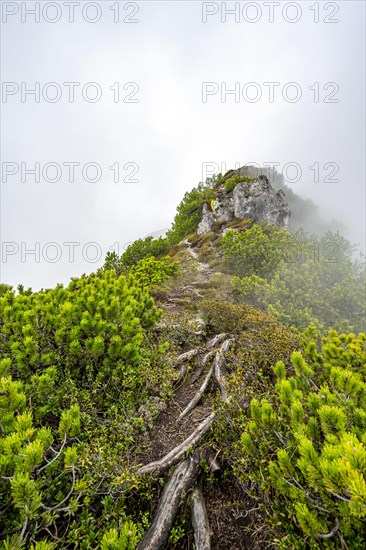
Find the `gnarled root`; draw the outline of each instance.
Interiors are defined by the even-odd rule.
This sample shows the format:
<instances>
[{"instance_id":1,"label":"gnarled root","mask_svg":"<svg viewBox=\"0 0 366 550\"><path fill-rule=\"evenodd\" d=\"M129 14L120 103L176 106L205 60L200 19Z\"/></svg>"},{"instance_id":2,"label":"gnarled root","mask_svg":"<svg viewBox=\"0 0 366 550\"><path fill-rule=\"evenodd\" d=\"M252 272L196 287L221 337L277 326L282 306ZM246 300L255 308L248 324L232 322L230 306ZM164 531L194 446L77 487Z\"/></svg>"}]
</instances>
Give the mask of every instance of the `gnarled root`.
<instances>
[{"instance_id":1,"label":"gnarled root","mask_svg":"<svg viewBox=\"0 0 366 550\"><path fill-rule=\"evenodd\" d=\"M192 492L191 501L191 514L195 545L196 550L211 550L211 534L204 498L202 493L197 486Z\"/></svg>"},{"instance_id":2,"label":"gnarled root","mask_svg":"<svg viewBox=\"0 0 366 550\"><path fill-rule=\"evenodd\" d=\"M222 345L220 349L215 358L214 369L215 378L221 393L221 398L223 402L227 402L229 399L225 386L226 369L223 364L224 356L225 352L227 351L232 339L227 339Z\"/></svg>"},{"instance_id":3,"label":"gnarled root","mask_svg":"<svg viewBox=\"0 0 366 550\"><path fill-rule=\"evenodd\" d=\"M156 514L153 522L150 528L144 537L137 546L137 550L157 550L163 547L166 542L180 503L182 493L185 492L193 486L198 475L199 455L197 451L193 456L188 458L177 466L165 487L161 498L159 502Z\"/></svg>"},{"instance_id":4,"label":"gnarled root","mask_svg":"<svg viewBox=\"0 0 366 550\"><path fill-rule=\"evenodd\" d=\"M212 366L210 369L201 386L192 399L183 411L182 411L177 420L178 422L181 420L188 414L193 410L200 400L205 392L212 376L214 367Z\"/></svg>"},{"instance_id":5,"label":"gnarled root","mask_svg":"<svg viewBox=\"0 0 366 550\"><path fill-rule=\"evenodd\" d=\"M190 383L191 385L195 383L201 375L208 361L215 353L215 351L211 351L207 353L206 353L202 361L200 366L194 373L191 379Z\"/></svg>"},{"instance_id":6,"label":"gnarled root","mask_svg":"<svg viewBox=\"0 0 366 550\"><path fill-rule=\"evenodd\" d=\"M226 333L222 333L218 335L217 335L211 340L207 343L206 348L207 349L209 349L215 346L219 343L226 338L227 334Z\"/></svg>"},{"instance_id":7,"label":"gnarled root","mask_svg":"<svg viewBox=\"0 0 366 550\"><path fill-rule=\"evenodd\" d=\"M138 475L144 474L161 473L167 469L181 458L189 447L195 446L202 436L208 432L215 418L215 413L213 412L201 422L190 436L179 445L170 451L169 453L159 460L150 463L140 468L136 473Z\"/></svg>"},{"instance_id":8,"label":"gnarled root","mask_svg":"<svg viewBox=\"0 0 366 550\"><path fill-rule=\"evenodd\" d=\"M179 366L182 363L189 360L194 357L198 354L198 349L193 349L180 355L178 357L175 363L175 366Z\"/></svg>"}]
</instances>

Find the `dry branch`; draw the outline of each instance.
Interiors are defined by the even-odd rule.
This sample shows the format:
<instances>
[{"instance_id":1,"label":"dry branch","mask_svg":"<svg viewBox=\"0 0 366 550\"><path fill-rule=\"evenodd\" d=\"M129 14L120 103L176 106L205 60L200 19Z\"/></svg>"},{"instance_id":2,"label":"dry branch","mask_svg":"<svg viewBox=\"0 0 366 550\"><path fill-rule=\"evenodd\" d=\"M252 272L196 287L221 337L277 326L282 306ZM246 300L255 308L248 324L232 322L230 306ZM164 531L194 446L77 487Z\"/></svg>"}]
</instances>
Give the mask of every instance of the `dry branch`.
<instances>
[{"instance_id":1,"label":"dry branch","mask_svg":"<svg viewBox=\"0 0 366 550\"><path fill-rule=\"evenodd\" d=\"M218 477L222 475L222 470L219 462L217 459L218 452L213 449L214 448L209 447L204 450L202 457L206 460L206 461L211 471L214 475L216 477Z\"/></svg>"},{"instance_id":2,"label":"dry branch","mask_svg":"<svg viewBox=\"0 0 366 550\"><path fill-rule=\"evenodd\" d=\"M206 346L207 349L211 348L215 346L223 340L227 335L226 333L222 333L212 338L214 339L210 340Z\"/></svg>"},{"instance_id":3,"label":"dry branch","mask_svg":"<svg viewBox=\"0 0 366 550\"><path fill-rule=\"evenodd\" d=\"M211 534L204 498L202 493L199 488L196 487L193 491L191 498L191 514L195 545L196 550L211 550Z\"/></svg>"},{"instance_id":4,"label":"dry branch","mask_svg":"<svg viewBox=\"0 0 366 550\"><path fill-rule=\"evenodd\" d=\"M222 401L227 402L229 398L228 397L227 392L225 387L226 369L223 364L224 356L225 352L227 351L232 339L227 339L222 345L219 352L216 354L214 366L214 372L216 381L219 387L221 393L221 397Z\"/></svg>"},{"instance_id":5,"label":"dry branch","mask_svg":"<svg viewBox=\"0 0 366 550\"><path fill-rule=\"evenodd\" d=\"M209 383L213 373L214 367L212 366L209 371L204 380L201 386L192 399L186 407L179 416L177 420L178 422L182 419L193 410L200 400L205 392Z\"/></svg>"},{"instance_id":6,"label":"dry branch","mask_svg":"<svg viewBox=\"0 0 366 550\"><path fill-rule=\"evenodd\" d=\"M182 381L183 382L186 376L188 371L187 366L183 363L180 370L179 377L174 381L174 385L175 387L179 385Z\"/></svg>"},{"instance_id":7,"label":"dry branch","mask_svg":"<svg viewBox=\"0 0 366 550\"><path fill-rule=\"evenodd\" d=\"M195 453L193 457L188 458L177 466L165 487L157 509L156 515L150 528L144 537L137 546L137 550L157 550L164 547L168 537L181 500L182 494L192 487L196 480L198 472L199 453Z\"/></svg>"},{"instance_id":8,"label":"dry branch","mask_svg":"<svg viewBox=\"0 0 366 550\"><path fill-rule=\"evenodd\" d=\"M140 468L136 473L138 475L145 474L160 473L167 469L181 458L189 447L193 447L200 440L202 436L206 434L210 428L215 418L215 413L212 413L201 422L190 436L179 445L170 451L169 453L159 460L150 463Z\"/></svg>"},{"instance_id":9,"label":"dry branch","mask_svg":"<svg viewBox=\"0 0 366 550\"><path fill-rule=\"evenodd\" d=\"M211 351L207 353L206 353L202 361L200 366L194 373L191 379L191 385L195 383L201 375L208 360L211 357L215 354L215 351Z\"/></svg>"},{"instance_id":10,"label":"dry branch","mask_svg":"<svg viewBox=\"0 0 366 550\"><path fill-rule=\"evenodd\" d=\"M177 366L181 364L183 362L187 361L198 354L198 349L193 349L180 355L178 357L175 363L175 366Z\"/></svg>"}]
</instances>

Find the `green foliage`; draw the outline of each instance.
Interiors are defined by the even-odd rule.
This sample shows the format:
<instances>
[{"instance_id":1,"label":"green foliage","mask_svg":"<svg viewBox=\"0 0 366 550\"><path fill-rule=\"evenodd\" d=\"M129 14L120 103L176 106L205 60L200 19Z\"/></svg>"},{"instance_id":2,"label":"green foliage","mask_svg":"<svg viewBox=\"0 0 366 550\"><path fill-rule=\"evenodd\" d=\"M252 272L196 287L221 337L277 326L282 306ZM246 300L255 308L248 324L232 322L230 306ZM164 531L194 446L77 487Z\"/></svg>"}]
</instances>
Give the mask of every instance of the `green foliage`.
<instances>
[{"instance_id":1,"label":"green foliage","mask_svg":"<svg viewBox=\"0 0 366 550\"><path fill-rule=\"evenodd\" d=\"M101 541L100 550L134 550L139 539L136 526L131 521L127 521L123 526L119 534L115 528L109 530L103 537Z\"/></svg>"},{"instance_id":2,"label":"green foliage","mask_svg":"<svg viewBox=\"0 0 366 550\"><path fill-rule=\"evenodd\" d=\"M238 301L242 301L258 308L262 308L266 301L270 289L270 285L267 280L256 275L253 274L247 277L240 277L236 276L232 277L230 284L234 295Z\"/></svg>"},{"instance_id":3,"label":"green foliage","mask_svg":"<svg viewBox=\"0 0 366 550\"><path fill-rule=\"evenodd\" d=\"M294 261L281 263L272 279L266 301L270 311L274 313L282 322L291 323L303 330L312 322L316 321L326 327L332 327L341 330L350 330L361 331L365 329L364 321L366 317L365 280L365 270L364 265L354 259L352 247L349 242L337 233L333 234L329 232L319 239L313 236L302 235L298 242L297 249L294 253Z\"/></svg>"},{"instance_id":4,"label":"green foliage","mask_svg":"<svg viewBox=\"0 0 366 550\"><path fill-rule=\"evenodd\" d=\"M222 247L225 257L225 264L228 270L235 275L231 282L234 295L238 301L242 301L267 310L282 322L304 330L312 322L343 330L363 330L366 315L365 284L365 269L363 264L354 259L353 250L349 242L337 233L333 234L329 232L321 238L300 233L294 237L279 229L273 229L273 235L268 234L268 227L255 226L240 234L228 230L222 240Z\"/></svg>"},{"instance_id":5,"label":"green foliage","mask_svg":"<svg viewBox=\"0 0 366 550\"><path fill-rule=\"evenodd\" d=\"M130 279L143 287L147 287L153 284L158 285L173 276L179 273L179 262L170 262L170 258L167 256L163 257L162 260L157 260L150 256L139 261L136 266L132 267L130 271Z\"/></svg>"},{"instance_id":6,"label":"green foliage","mask_svg":"<svg viewBox=\"0 0 366 550\"><path fill-rule=\"evenodd\" d=\"M248 277L252 275L268 278L273 274L280 261L286 259L289 250L294 241L294 237L287 232L273 225L263 224L260 225L254 224L251 228L241 232L234 230L230 230L226 232L221 241L221 247L224 257L224 265L230 273L243 277Z\"/></svg>"},{"instance_id":7,"label":"green foliage","mask_svg":"<svg viewBox=\"0 0 366 550\"><path fill-rule=\"evenodd\" d=\"M241 176L236 176L226 179L225 184L225 189L227 193L231 193L238 183L244 182L251 183L255 181L255 178L250 178L245 176L239 177Z\"/></svg>"},{"instance_id":8,"label":"green foliage","mask_svg":"<svg viewBox=\"0 0 366 550\"><path fill-rule=\"evenodd\" d=\"M128 269L134 266L141 260L151 256L156 258L160 258L165 255L169 247L169 244L166 238L160 237L156 239L150 236L144 239L139 239L129 246L122 255L121 260L122 265L127 269Z\"/></svg>"},{"instance_id":9,"label":"green foliage","mask_svg":"<svg viewBox=\"0 0 366 550\"><path fill-rule=\"evenodd\" d=\"M101 495L110 494L118 484L117 480L126 466L124 457L139 430L144 428L145 418L151 420L157 399L164 398L170 391L170 372L162 357L166 350L165 343L154 338L151 331L161 314L145 287L155 281L160 282L177 270L175 265L166 260L158 261L151 257L143 260L132 269L128 277L116 275L115 271L101 270L97 273L72 280L67 289L58 284L55 289L33 293L23 292L16 295L10 287L0 295L0 330L2 337L2 354L0 362L0 499L3 511L2 532L15 532L4 544L11 548L30 547L47 549L60 542L56 532L62 533L63 546L97 548L108 527L112 529L103 539L104 548L124 548L135 548L137 537L141 534L138 525L128 521L116 527L118 534L114 539L112 519L118 515L124 517L123 500L114 501L113 513L108 503L101 505Z\"/></svg>"},{"instance_id":10,"label":"green foliage","mask_svg":"<svg viewBox=\"0 0 366 550\"><path fill-rule=\"evenodd\" d=\"M167 233L167 237L170 244L177 244L186 236L195 232L202 217L202 208L205 203L210 203L214 196L213 186L215 185L216 179L205 183L201 183L190 192L186 192L182 200L177 209L177 213L171 228Z\"/></svg>"},{"instance_id":11,"label":"green foliage","mask_svg":"<svg viewBox=\"0 0 366 550\"><path fill-rule=\"evenodd\" d=\"M105 263L102 269L109 270L115 270L118 275L127 273L130 269L138 264L142 260L149 257L160 258L165 255L169 248L169 244L167 239L162 237L155 239L151 236L144 239L138 239L131 244L120 257L114 252L108 252L105 259Z\"/></svg>"},{"instance_id":12,"label":"green foliage","mask_svg":"<svg viewBox=\"0 0 366 550\"><path fill-rule=\"evenodd\" d=\"M273 369L277 379L274 387L268 384L266 398L252 400L248 414L240 419L242 435L236 449L235 469L242 482L255 484L258 495L271 493L269 523L278 531L276 536L282 539L281 548L337 548L342 546L354 549L362 549L366 534L366 436L366 371L364 366L366 359L366 338L364 334L340 334L330 330L328 337L323 339L321 349L318 353L316 343L308 338L303 353L296 352L292 354L292 368L286 372L284 362L278 362Z\"/></svg>"}]
</instances>

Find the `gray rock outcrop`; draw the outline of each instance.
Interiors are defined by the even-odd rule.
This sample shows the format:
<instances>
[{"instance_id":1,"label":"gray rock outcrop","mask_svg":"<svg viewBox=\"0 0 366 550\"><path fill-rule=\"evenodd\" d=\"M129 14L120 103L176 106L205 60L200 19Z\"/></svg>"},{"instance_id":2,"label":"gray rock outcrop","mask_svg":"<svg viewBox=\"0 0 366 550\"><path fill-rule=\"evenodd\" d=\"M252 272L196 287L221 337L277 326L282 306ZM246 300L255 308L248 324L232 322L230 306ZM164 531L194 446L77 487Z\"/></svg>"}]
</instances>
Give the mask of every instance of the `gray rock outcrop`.
<instances>
[{"instance_id":1,"label":"gray rock outcrop","mask_svg":"<svg viewBox=\"0 0 366 550\"><path fill-rule=\"evenodd\" d=\"M227 193L224 184L215 190L215 197L219 204L215 211L211 211L208 205L204 205L202 220L198 227L198 234L201 235L210 231L215 223L226 223L231 221L235 218L242 220L245 219L250 219L256 222L266 222L277 225L282 228L287 229L291 213L287 204L284 193L281 190L277 192L272 188L268 179L265 175L260 175L255 181L249 182L244 181L237 184L231 192Z\"/></svg>"}]
</instances>

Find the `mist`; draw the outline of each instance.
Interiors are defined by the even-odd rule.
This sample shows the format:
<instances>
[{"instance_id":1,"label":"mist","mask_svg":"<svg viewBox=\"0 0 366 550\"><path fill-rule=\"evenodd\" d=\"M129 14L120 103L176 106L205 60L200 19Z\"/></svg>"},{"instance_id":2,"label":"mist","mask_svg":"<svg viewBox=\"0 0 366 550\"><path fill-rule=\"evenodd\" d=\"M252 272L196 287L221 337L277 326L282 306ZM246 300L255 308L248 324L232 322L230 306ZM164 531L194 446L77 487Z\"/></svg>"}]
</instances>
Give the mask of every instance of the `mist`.
<instances>
[{"instance_id":1,"label":"mist","mask_svg":"<svg viewBox=\"0 0 366 550\"><path fill-rule=\"evenodd\" d=\"M365 118L364 23L365 9L364 2L318 2L318 13L307 3L273 3L273 12L262 2L226 3L226 13L220 2L149 2L120 3L118 14L113 2L94 3L100 9L76 5L71 23L69 8L62 2L37 15L36 2L2 2L2 84L1 283L41 289L97 269L110 249L121 253L131 241L170 226L177 206L184 193L212 174L247 164L274 166L294 193L317 204L320 218L343 227L345 236L365 248Z\"/></svg>"}]
</instances>

